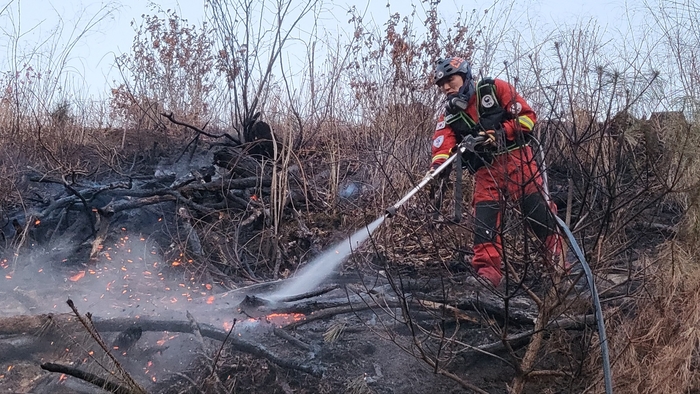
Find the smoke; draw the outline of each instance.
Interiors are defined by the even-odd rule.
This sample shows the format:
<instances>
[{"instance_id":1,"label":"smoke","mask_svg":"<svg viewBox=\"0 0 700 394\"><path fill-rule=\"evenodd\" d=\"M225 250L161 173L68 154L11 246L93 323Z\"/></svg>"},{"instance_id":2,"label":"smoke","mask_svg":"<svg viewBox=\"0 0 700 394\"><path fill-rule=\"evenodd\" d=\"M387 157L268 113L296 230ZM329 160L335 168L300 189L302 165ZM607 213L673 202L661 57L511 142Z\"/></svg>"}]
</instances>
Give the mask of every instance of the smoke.
<instances>
[{"instance_id":1,"label":"smoke","mask_svg":"<svg viewBox=\"0 0 700 394\"><path fill-rule=\"evenodd\" d=\"M99 317L126 317L147 316L160 317L168 311L182 311L187 308L178 306L212 294L216 286L212 283L198 283L194 277L184 277L182 267L173 267L187 262L166 262L160 254L158 246L140 234L132 235L123 228L117 242L112 245L106 244L95 261L73 261L79 246L72 245L63 238L43 247L36 247L13 258L4 260L2 272L4 278L0 282L0 292L6 295L5 301L15 301L10 315L55 312L69 312L65 302L70 297L81 312L90 312ZM0 316L9 314L0 309Z\"/></svg>"},{"instance_id":2,"label":"smoke","mask_svg":"<svg viewBox=\"0 0 700 394\"><path fill-rule=\"evenodd\" d=\"M92 313L95 319L108 318L146 318L187 321L186 313L189 309L199 323L207 323L224 330L221 311L216 312L217 305L207 303L221 288L213 283L204 283L189 275L182 265L189 263L180 261L172 262L165 261L157 244L144 236L130 233L124 229L118 229L118 236L110 243L105 244L98 258L93 261L74 261L83 246L71 244L67 235L46 246L33 246L20 254L0 260L0 317L49 313L71 313L65 301L71 298L81 314ZM121 364L144 386L163 379L174 371L183 371L201 350L191 335L171 332L145 332L128 351L114 350ZM90 340L77 347L69 341L65 342L52 337L53 348L65 352L69 347L73 358L80 360L87 358L86 344L95 343ZM108 346L118 340L119 332L101 333ZM88 337L82 333L76 333L81 338ZM91 364L90 369L95 370L96 366Z\"/></svg>"}]
</instances>

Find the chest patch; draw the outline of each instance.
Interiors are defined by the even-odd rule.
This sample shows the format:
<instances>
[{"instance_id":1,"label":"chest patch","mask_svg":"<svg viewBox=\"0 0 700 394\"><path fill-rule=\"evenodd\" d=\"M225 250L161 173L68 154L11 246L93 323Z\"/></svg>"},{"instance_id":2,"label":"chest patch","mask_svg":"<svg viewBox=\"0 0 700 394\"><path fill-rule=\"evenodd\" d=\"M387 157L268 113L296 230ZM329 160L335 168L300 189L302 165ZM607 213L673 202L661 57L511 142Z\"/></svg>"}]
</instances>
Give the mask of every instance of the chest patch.
<instances>
[{"instance_id":1,"label":"chest patch","mask_svg":"<svg viewBox=\"0 0 700 394\"><path fill-rule=\"evenodd\" d=\"M436 126L436 130L440 130L445 128L446 124L445 120L438 122Z\"/></svg>"},{"instance_id":2,"label":"chest patch","mask_svg":"<svg viewBox=\"0 0 700 394\"><path fill-rule=\"evenodd\" d=\"M442 145L444 141L444 136L442 135L440 135L433 140L433 147L436 148L440 148Z\"/></svg>"},{"instance_id":3,"label":"chest patch","mask_svg":"<svg viewBox=\"0 0 700 394\"><path fill-rule=\"evenodd\" d=\"M495 100L493 96L491 95L484 95L481 100L481 103L482 107L486 108L490 108L495 104Z\"/></svg>"}]
</instances>

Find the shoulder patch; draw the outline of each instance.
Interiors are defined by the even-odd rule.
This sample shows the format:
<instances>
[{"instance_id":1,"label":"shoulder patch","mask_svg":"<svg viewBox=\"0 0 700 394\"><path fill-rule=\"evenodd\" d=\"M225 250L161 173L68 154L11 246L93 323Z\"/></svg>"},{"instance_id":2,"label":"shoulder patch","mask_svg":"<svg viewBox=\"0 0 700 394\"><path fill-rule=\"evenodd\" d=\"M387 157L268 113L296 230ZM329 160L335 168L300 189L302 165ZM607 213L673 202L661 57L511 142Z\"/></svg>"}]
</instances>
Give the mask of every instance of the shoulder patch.
<instances>
[{"instance_id":1,"label":"shoulder patch","mask_svg":"<svg viewBox=\"0 0 700 394\"><path fill-rule=\"evenodd\" d=\"M438 148L440 148L442 145L444 141L444 135L440 135L433 140L433 147Z\"/></svg>"},{"instance_id":2,"label":"shoulder patch","mask_svg":"<svg viewBox=\"0 0 700 394\"><path fill-rule=\"evenodd\" d=\"M516 103L511 104L510 111L513 115L518 115L522 110L522 105L518 102L514 102Z\"/></svg>"},{"instance_id":3,"label":"shoulder patch","mask_svg":"<svg viewBox=\"0 0 700 394\"><path fill-rule=\"evenodd\" d=\"M440 130L445 128L446 127L446 123L445 120L441 120L443 121L438 122L435 130Z\"/></svg>"}]
</instances>

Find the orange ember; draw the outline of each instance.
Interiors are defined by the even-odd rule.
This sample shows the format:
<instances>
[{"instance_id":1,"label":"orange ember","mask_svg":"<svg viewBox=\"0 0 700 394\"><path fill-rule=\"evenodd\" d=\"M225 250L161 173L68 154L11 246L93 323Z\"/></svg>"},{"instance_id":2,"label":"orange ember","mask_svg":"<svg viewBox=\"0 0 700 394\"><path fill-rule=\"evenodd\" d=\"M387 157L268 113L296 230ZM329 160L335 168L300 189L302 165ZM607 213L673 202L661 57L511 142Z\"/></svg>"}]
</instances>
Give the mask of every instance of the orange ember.
<instances>
[{"instance_id":1,"label":"orange ember","mask_svg":"<svg viewBox=\"0 0 700 394\"><path fill-rule=\"evenodd\" d=\"M266 316L266 320L269 322L280 323L284 323L298 321L305 319L305 315L301 313L273 313Z\"/></svg>"},{"instance_id":2,"label":"orange ember","mask_svg":"<svg viewBox=\"0 0 700 394\"><path fill-rule=\"evenodd\" d=\"M167 338L163 338L157 341L156 342L157 345L161 346L167 341L175 338L179 336L180 335L176 335L168 336L166 333Z\"/></svg>"},{"instance_id":3,"label":"orange ember","mask_svg":"<svg viewBox=\"0 0 700 394\"><path fill-rule=\"evenodd\" d=\"M213 296L209 296L207 299L206 303L209 304L213 304L214 302L215 297Z\"/></svg>"},{"instance_id":4,"label":"orange ember","mask_svg":"<svg viewBox=\"0 0 700 394\"><path fill-rule=\"evenodd\" d=\"M81 270L76 274L68 278L71 281L75 282L81 279L85 276L85 270Z\"/></svg>"}]
</instances>

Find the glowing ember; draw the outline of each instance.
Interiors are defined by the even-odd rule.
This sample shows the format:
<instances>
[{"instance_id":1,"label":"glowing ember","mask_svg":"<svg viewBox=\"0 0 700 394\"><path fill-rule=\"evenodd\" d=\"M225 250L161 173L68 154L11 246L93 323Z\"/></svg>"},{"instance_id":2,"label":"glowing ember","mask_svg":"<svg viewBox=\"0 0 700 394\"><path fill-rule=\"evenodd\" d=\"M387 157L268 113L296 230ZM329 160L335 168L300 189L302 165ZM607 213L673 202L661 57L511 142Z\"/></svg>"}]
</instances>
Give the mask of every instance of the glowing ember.
<instances>
[{"instance_id":1,"label":"glowing ember","mask_svg":"<svg viewBox=\"0 0 700 394\"><path fill-rule=\"evenodd\" d=\"M35 226L38 226L41 222L38 218L34 223Z\"/></svg>"},{"instance_id":2,"label":"glowing ember","mask_svg":"<svg viewBox=\"0 0 700 394\"><path fill-rule=\"evenodd\" d=\"M59 382L62 382L66 380L67 378L68 377L64 374L61 374L60 378L59 376Z\"/></svg>"},{"instance_id":3,"label":"glowing ember","mask_svg":"<svg viewBox=\"0 0 700 394\"><path fill-rule=\"evenodd\" d=\"M301 313L273 313L266 316L265 318L268 322L278 324L290 323L291 322L303 320L305 319L305 315Z\"/></svg>"},{"instance_id":4,"label":"glowing ember","mask_svg":"<svg viewBox=\"0 0 700 394\"><path fill-rule=\"evenodd\" d=\"M157 345L161 346L167 341L175 338L179 336L180 335L177 335L167 336L167 333L166 336L166 337L161 339L156 342Z\"/></svg>"},{"instance_id":5,"label":"glowing ember","mask_svg":"<svg viewBox=\"0 0 700 394\"><path fill-rule=\"evenodd\" d=\"M76 282L83 278L85 276L85 272L84 270L82 271L78 271L78 273L67 279L72 282Z\"/></svg>"},{"instance_id":6,"label":"glowing ember","mask_svg":"<svg viewBox=\"0 0 700 394\"><path fill-rule=\"evenodd\" d=\"M213 296L209 296L206 301L207 304L213 304L214 302L215 297Z\"/></svg>"}]
</instances>

